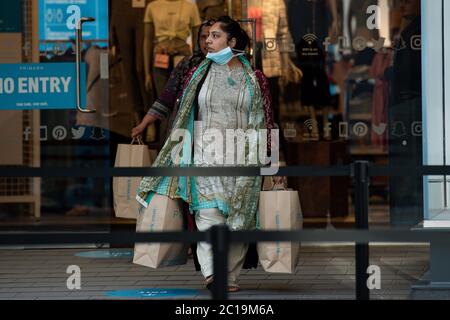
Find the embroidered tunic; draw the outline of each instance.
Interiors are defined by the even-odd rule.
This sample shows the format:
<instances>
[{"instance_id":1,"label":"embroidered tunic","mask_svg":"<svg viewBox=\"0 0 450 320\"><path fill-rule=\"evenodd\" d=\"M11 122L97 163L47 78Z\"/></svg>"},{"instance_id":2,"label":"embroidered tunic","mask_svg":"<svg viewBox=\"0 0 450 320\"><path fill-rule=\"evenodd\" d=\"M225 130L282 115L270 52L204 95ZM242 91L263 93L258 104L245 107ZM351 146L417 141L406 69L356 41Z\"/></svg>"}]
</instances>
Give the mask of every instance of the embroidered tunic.
<instances>
[{"instance_id":1,"label":"embroidered tunic","mask_svg":"<svg viewBox=\"0 0 450 320\"><path fill-rule=\"evenodd\" d=\"M237 161L240 148L236 148L236 140L229 134L229 140L233 141L231 150L227 150L227 129L238 135L237 129L241 129L243 138L247 129L250 107L250 92L245 80L245 72L242 67L230 69L227 65L220 65L213 63L199 94L199 121L202 125L196 127L196 135L194 139L194 162L197 166L206 167L217 166L240 165ZM198 201L198 206L193 206L192 210L197 210L209 208L217 208L224 214L228 214L230 201L232 200L235 191L236 177L196 177L195 182ZM233 163L226 163L227 154L231 156L234 152ZM217 140L218 133L221 138Z\"/></svg>"}]
</instances>

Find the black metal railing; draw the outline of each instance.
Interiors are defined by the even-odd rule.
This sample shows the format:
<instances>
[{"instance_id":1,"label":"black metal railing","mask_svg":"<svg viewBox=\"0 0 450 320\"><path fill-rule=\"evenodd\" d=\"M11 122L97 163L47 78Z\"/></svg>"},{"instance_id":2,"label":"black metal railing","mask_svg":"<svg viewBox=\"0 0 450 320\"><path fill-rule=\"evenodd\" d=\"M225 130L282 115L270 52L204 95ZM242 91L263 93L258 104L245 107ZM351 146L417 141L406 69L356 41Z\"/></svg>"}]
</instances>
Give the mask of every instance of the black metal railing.
<instances>
[{"instance_id":1,"label":"black metal railing","mask_svg":"<svg viewBox=\"0 0 450 320\"><path fill-rule=\"evenodd\" d=\"M9 245L44 244L77 244L94 243L127 244L161 242L177 242L190 243L204 241L212 244L215 281L212 298L219 300L227 300L228 252L230 243L237 242L249 243L254 242L294 241L303 242L355 242L355 288L357 300L370 300L370 292L367 286L369 259L369 242L420 242L427 243L450 237L450 230L416 232L409 230L397 230L379 231L369 230L368 218L370 177L379 176L441 175L450 174L450 166L428 166L396 168L372 165L365 161L358 161L348 166L325 167L301 166L280 168L277 175L282 176L312 177L317 176L347 176L353 178L354 188L356 230L311 230L289 231L230 231L227 226L215 226L205 232L164 232L142 233L122 232L60 233L50 232L30 233L4 232L0 233L0 246ZM0 177L79 177L180 176L260 176L260 168L110 168L46 168L0 167Z\"/></svg>"}]
</instances>

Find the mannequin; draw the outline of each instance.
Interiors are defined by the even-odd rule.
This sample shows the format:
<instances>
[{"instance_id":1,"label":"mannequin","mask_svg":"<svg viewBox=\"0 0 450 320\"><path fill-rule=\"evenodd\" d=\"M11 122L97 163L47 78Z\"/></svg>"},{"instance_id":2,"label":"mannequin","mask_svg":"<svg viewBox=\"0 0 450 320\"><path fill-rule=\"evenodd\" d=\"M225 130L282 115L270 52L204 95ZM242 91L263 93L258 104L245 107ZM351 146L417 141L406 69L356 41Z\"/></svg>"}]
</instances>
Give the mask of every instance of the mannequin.
<instances>
[{"instance_id":1,"label":"mannequin","mask_svg":"<svg viewBox=\"0 0 450 320\"><path fill-rule=\"evenodd\" d=\"M145 89L150 92L154 87L155 91L154 98L158 98L163 91L173 69L179 61L183 58L192 54L191 47L187 44L187 39L191 34L193 45L197 44L198 30L201 22L196 4L188 0L157 0L147 5L144 20L144 44L143 48L145 76ZM158 135L155 140L159 141L166 131L166 124L158 123Z\"/></svg>"},{"instance_id":2,"label":"mannequin","mask_svg":"<svg viewBox=\"0 0 450 320\"><path fill-rule=\"evenodd\" d=\"M145 78L145 85L147 90L151 91L154 82L157 97L162 91L167 81L174 66L183 57L191 55L191 49L186 42L190 32L192 36L192 43L196 44L197 40L198 28L201 23L197 5L187 0L158 0L149 4L147 7L144 20L144 56ZM159 61L163 62L155 65L155 61ZM152 77L153 72L154 80Z\"/></svg>"}]
</instances>

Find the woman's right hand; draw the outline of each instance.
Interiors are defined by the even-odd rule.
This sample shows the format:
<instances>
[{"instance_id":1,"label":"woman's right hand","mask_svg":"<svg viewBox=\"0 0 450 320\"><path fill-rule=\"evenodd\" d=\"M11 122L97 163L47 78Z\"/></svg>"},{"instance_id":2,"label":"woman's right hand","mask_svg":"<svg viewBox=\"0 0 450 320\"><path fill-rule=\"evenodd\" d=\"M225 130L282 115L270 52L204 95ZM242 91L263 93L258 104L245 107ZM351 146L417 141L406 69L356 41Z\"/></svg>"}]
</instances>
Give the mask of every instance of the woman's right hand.
<instances>
[{"instance_id":1,"label":"woman's right hand","mask_svg":"<svg viewBox=\"0 0 450 320\"><path fill-rule=\"evenodd\" d=\"M132 132L131 134L132 138L135 138L141 135L143 131L147 128L147 126L155 122L157 119L156 117L150 114L146 114L145 116L139 125L133 128L132 127Z\"/></svg>"},{"instance_id":2,"label":"woman's right hand","mask_svg":"<svg viewBox=\"0 0 450 320\"><path fill-rule=\"evenodd\" d=\"M135 138L142 135L143 132L146 128L146 126L142 121L139 125L133 128L132 127L132 132L131 134L132 138Z\"/></svg>"}]
</instances>

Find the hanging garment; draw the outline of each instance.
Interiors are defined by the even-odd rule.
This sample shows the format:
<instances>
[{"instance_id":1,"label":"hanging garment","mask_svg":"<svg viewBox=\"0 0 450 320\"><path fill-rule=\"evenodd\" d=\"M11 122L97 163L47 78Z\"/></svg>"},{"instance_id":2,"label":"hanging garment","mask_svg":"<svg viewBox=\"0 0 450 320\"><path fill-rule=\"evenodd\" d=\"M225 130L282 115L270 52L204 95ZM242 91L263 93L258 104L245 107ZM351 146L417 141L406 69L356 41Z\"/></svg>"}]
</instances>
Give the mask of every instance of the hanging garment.
<instances>
[{"instance_id":1,"label":"hanging garment","mask_svg":"<svg viewBox=\"0 0 450 320\"><path fill-rule=\"evenodd\" d=\"M329 10L327 4L327 0L287 0L287 12L290 32L297 46L306 34L313 34L318 38L318 42L321 47L323 41L328 35L328 30L331 22Z\"/></svg>"},{"instance_id":2,"label":"hanging garment","mask_svg":"<svg viewBox=\"0 0 450 320\"><path fill-rule=\"evenodd\" d=\"M288 3L288 15L289 29L296 47L298 66L303 72L303 76L301 84L301 101L303 106L313 106L317 108L331 106L331 99L329 79L326 71L325 54L323 47L323 41L328 35L328 31L331 19L328 7L325 0L290 0ZM313 41L304 36L308 34L314 35Z\"/></svg>"},{"instance_id":3,"label":"hanging garment","mask_svg":"<svg viewBox=\"0 0 450 320\"><path fill-rule=\"evenodd\" d=\"M130 97L132 103L132 107L137 113L142 111L150 104L151 96L145 91L145 79L143 61L143 46L144 26L142 22L145 12L144 8L134 8L131 0L126 1L122 0L120 1L111 1L111 28L112 32L111 36L115 35L113 43L116 42L122 59L123 69L123 73L122 78L125 84L127 93Z\"/></svg>"},{"instance_id":4,"label":"hanging garment","mask_svg":"<svg viewBox=\"0 0 450 320\"><path fill-rule=\"evenodd\" d=\"M262 44L261 57L261 66L265 76L269 78L282 76L283 69L281 56L282 52L287 52L294 49L293 42L289 32L288 23L285 4L283 0L250 0L248 8L248 17L256 19L256 38L257 42Z\"/></svg>"},{"instance_id":5,"label":"hanging garment","mask_svg":"<svg viewBox=\"0 0 450 320\"><path fill-rule=\"evenodd\" d=\"M385 72L391 65L393 53L390 51L386 53L381 52L377 53L369 71L370 76L375 79L374 91L372 101L372 128L379 128L376 131L372 130L371 137L372 144L385 150L387 150L387 131L388 117L387 112L389 97L389 81L385 77ZM383 133L383 127L386 128Z\"/></svg>"}]
</instances>

